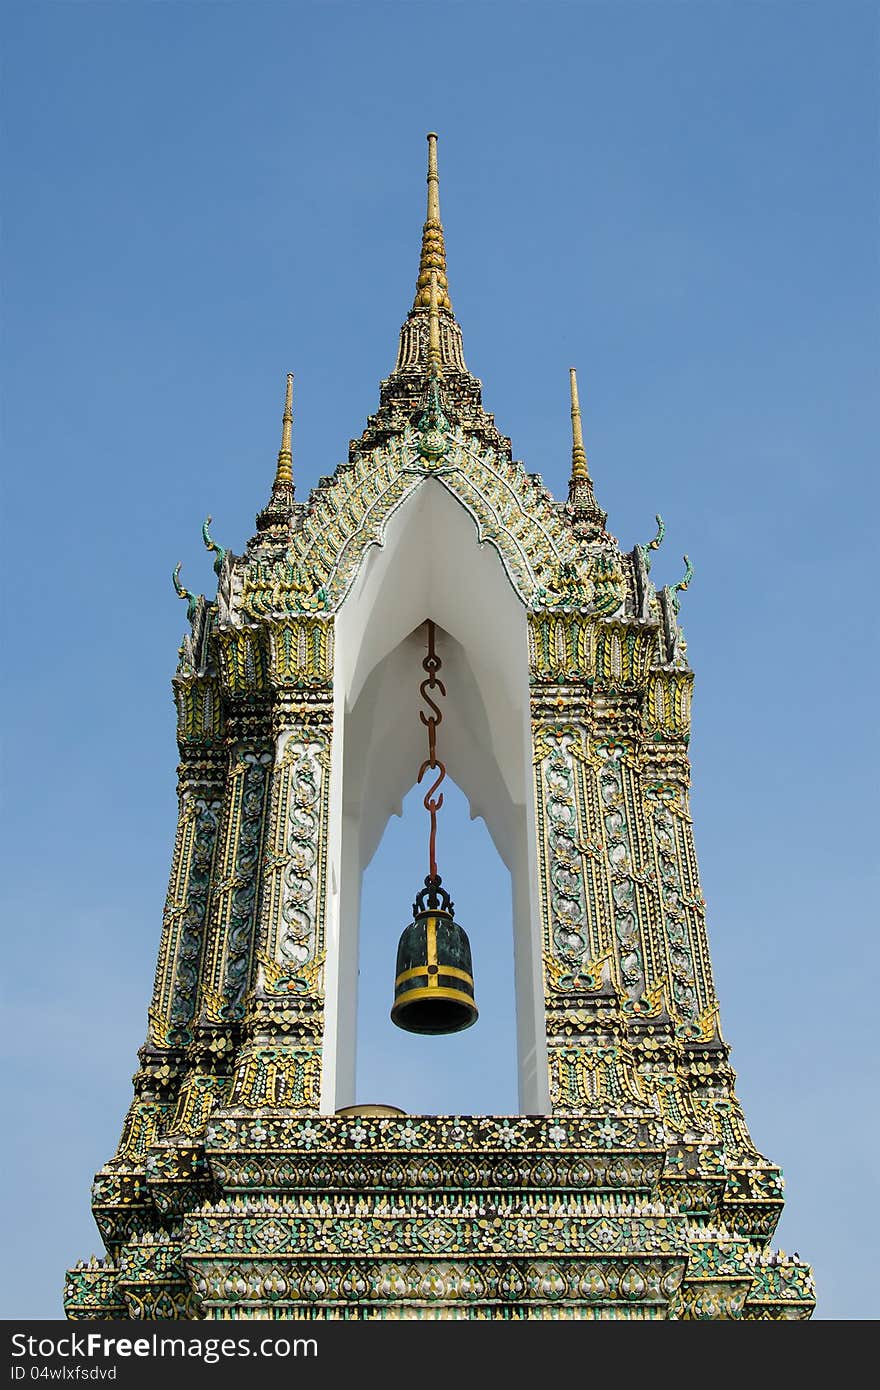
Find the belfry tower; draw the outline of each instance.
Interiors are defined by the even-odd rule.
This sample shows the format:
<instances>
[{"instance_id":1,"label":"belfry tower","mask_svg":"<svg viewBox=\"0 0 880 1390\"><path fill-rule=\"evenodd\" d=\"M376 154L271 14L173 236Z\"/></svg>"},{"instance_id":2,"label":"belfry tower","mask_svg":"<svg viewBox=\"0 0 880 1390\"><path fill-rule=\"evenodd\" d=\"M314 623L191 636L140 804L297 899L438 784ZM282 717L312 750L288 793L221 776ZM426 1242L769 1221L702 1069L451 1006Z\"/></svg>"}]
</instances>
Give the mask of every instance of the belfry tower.
<instances>
[{"instance_id":1,"label":"belfry tower","mask_svg":"<svg viewBox=\"0 0 880 1390\"><path fill-rule=\"evenodd\" d=\"M297 501L292 460L292 377L288 377L280 453L270 495L241 556L224 549L203 528L218 579L216 598L192 595L173 577L189 619L173 684L178 714L179 818L148 1030L118 1150L95 1177L91 1206L108 1255L68 1271L64 1301L68 1318L807 1319L815 1303L810 1267L769 1247L782 1207L782 1172L756 1149L737 1100L714 987L688 804L691 673L678 617L689 576L657 591L649 571L664 532L624 553L607 530L587 464L575 373L571 373L572 464L568 498L560 502L513 457L467 367L448 285L434 136L429 134L428 199L416 292L377 411L334 473ZM427 633L447 686L438 756L486 824L512 879L520 1112L512 1115L418 1115L353 1102L360 879L424 756L427 718L415 719L412 699L424 674ZM443 901L427 894L397 977L431 1007L433 980L465 995L468 963L442 956Z\"/></svg>"}]
</instances>

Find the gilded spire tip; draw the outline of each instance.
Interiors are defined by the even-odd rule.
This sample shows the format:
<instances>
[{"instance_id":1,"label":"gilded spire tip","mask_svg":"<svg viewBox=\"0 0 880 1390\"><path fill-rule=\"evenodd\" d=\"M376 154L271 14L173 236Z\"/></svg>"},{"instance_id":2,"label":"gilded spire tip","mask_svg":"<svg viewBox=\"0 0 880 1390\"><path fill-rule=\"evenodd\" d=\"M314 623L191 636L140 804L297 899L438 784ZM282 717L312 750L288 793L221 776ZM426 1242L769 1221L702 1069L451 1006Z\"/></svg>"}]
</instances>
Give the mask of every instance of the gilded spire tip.
<instances>
[{"instance_id":1,"label":"gilded spire tip","mask_svg":"<svg viewBox=\"0 0 880 1390\"><path fill-rule=\"evenodd\" d=\"M440 222L439 193L439 179L437 157L437 144L438 138L436 133L429 133L427 137L428 145L428 165L427 182L428 186L427 217L428 221Z\"/></svg>"},{"instance_id":2,"label":"gilded spire tip","mask_svg":"<svg viewBox=\"0 0 880 1390\"><path fill-rule=\"evenodd\" d=\"M608 515L599 508L594 495L592 481L590 477L583 437L583 430L577 383L576 369L572 367L570 373L571 417L572 427L572 461L569 488L569 506L575 509L577 524L586 539L594 538L604 530Z\"/></svg>"},{"instance_id":3,"label":"gilded spire tip","mask_svg":"<svg viewBox=\"0 0 880 1390\"><path fill-rule=\"evenodd\" d=\"M294 510L294 492L292 458L292 423L293 373L287 373L281 447L278 453L277 465L269 502L256 518L258 533L278 538L289 529Z\"/></svg>"},{"instance_id":4,"label":"gilded spire tip","mask_svg":"<svg viewBox=\"0 0 880 1390\"><path fill-rule=\"evenodd\" d=\"M444 234L440 218L439 181L437 158L437 133L431 132L427 134L428 150L427 193L427 211L423 231L419 271L413 309L430 307L431 274L436 271L438 308L452 312L451 302L449 298Z\"/></svg>"},{"instance_id":5,"label":"gilded spire tip","mask_svg":"<svg viewBox=\"0 0 880 1390\"><path fill-rule=\"evenodd\" d=\"M571 413L572 427L572 460L571 483L586 483L590 481L586 455L583 438L582 423L577 384L576 369L571 366L570 373Z\"/></svg>"},{"instance_id":6,"label":"gilded spire tip","mask_svg":"<svg viewBox=\"0 0 880 1390\"><path fill-rule=\"evenodd\" d=\"M293 484L292 463L292 413L293 373L287 373L287 379L285 401L282 428L282 441L278 456L275 484Z\"/></svg>"}]
</instances>

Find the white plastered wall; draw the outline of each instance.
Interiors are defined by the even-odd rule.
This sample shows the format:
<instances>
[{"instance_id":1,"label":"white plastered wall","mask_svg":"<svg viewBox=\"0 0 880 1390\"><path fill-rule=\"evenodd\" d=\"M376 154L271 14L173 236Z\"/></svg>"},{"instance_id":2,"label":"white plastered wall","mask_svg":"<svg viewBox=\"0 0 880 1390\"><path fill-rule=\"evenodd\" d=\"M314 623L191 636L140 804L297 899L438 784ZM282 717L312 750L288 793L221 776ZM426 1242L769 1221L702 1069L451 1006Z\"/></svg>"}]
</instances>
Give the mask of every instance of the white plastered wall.
<instances>
[{"instance_id":1,"label":"white plastered wall","mask_svg":"<svg viewBox=\"0 0 880 1390\"><path fill-rule=\"evenodd\" d=\"M476 524L467 510L439 479L427 478L388 520L383 547L371 546L335 620L333 773L331 791L322 1109L327 1114L354 1102L359 923L362 875L379 845L390 815L398 814L426 752L425 730L417 716L428 617L437 624L437 648L450 695L443 703L442 754L449 775L469 800L471 816L482 816L499 854L511 874L520 1110L524 1113L549 1113L530 736L526 610L491 543L479 544Z\"/></svg>"}]
</instances>

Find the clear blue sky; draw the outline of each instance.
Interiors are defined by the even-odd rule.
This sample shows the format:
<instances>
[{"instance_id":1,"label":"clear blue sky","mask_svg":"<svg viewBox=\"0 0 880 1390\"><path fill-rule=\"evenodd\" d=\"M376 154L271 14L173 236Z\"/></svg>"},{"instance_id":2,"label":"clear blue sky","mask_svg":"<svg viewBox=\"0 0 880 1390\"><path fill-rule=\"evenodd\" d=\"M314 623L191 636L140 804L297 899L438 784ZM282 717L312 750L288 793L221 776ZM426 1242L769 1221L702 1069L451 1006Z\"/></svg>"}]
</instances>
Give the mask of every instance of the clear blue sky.
<instances>
[{"instance_id":1,"label":"clear blue sky","mask_svg":"<svg viewBox=\"0 0 880 1390\"><path fill-rule=\"evenodd\" d=\"M695 676L693 809L722 1021L754 1140L787 1173L787 1205L776 1243L814 1263L821 1319L876 1318L877 1180L877 470L880 277L878 273L878 5L857 0L599 0L595 3L376 3L7 2L3 14L2 227L4 1115L5 1318L60 1316L64 1267L101 1248L88 1206L91 1176L115 1148L145 1027L175 823L175 719L169 687L185 617L169 577L178 560L191 589L210 589L214 576L199 531L208 512L218 541L240 551L272 481L286 371L296 372L295 469L299 497L339 463L375 406L413 293L424 201L425 131L437 130L451 289L469 363L517 456L562 496L569 465L567 367L577 365L596 492L623 546L650 539L658 510L669 528L652 577L674 583L687 550L696 573L681 610ZM366 875L360 1094L415 1109L515 1110L506 880L482 827L453 804L440 833L441 865L473 944L481 1022L457 1040L408 1040L388 1023L394 947L424 865L424 817L413 796Z\"/></svg>"}]
</instances>

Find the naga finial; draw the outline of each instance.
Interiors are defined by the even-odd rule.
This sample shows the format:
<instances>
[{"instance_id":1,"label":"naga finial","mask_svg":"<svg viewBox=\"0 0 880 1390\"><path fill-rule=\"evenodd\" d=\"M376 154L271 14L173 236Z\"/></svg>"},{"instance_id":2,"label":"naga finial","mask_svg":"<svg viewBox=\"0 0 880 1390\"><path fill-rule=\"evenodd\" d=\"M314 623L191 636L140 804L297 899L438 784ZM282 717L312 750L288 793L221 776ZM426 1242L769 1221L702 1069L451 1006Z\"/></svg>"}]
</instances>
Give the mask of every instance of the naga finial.
<instances>
[{"instance_id":1,"label":"naga finial","mask_svg":"<svg viewBox=\"0 0 880 1390\"><path fill-rule=\"evenodd\" d=\"M694 571L686 553L683 557L685 568L685 575L679 582L669 588L673 604L676 614L679 612L680 600L676 597L677 593L687 590L692 579Z\"/></svg>"},{"instance_id":2,"label":"naga finial","mask_svg":"<svg viewBox=\"0 0 880 1390\"><path fill-rule=\"evenodd\" d=\"M183 562L179 562L173 571L172 578L175 590L179 598L187 600L188 605L187 610L187 615L188 621L192 622L197 608L197 598L181 584L179 577Z\"/></svg>"},{"instance_id":3,"label":"naga finial","mask_svg":"<svg viewBox=\"0 0 880 1390\"><path fill-rule=\"evenodd\" d=\"M208 528L212 521L212 517L209 515L203 524L202 531L203 540L205 545L208 550L216 553L216 557L213 563L214 570L219 576L224 559L227 552L226 549L216 543L209 535Z\"/></svg>"},{"instance_id":4,"label":"naga finial","mask_svg":"<svg viewBox=\"0 0 880 1390\"><path fill-rule=\"evenodd\" d=\"M657 532L655 536L647 545L639 546L645 565L646 572L650 572L652 562L649 552L659 549L665 535L665 524L660 514L655 514L655 520L657 524Z\"/></svg>"}]
</instances>

